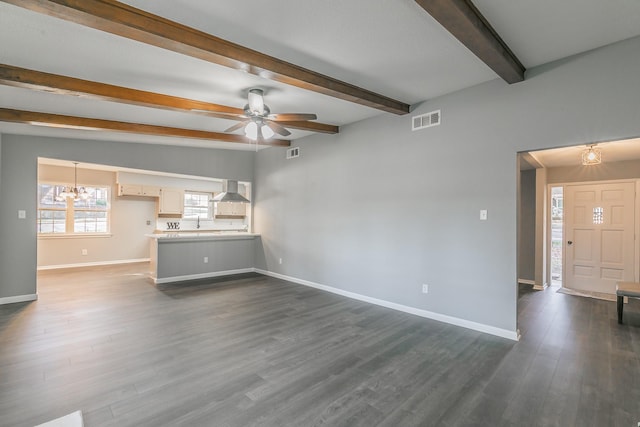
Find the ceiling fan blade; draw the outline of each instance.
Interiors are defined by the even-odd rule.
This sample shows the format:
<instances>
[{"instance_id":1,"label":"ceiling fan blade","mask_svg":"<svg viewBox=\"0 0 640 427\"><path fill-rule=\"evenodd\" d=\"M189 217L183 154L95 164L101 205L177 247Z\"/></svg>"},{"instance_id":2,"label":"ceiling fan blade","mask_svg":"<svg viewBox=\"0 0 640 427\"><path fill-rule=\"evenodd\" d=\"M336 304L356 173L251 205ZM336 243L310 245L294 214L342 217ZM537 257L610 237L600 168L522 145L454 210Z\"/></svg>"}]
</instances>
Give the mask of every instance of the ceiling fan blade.
<instances>
[{"instance_id":1,"label":"ceiling fan blade","mask_svg":"<svg viewBox=\"0 0 640 427\"><path fill-rule=\"evenodd\" d=\"M273 121L269 120L265 120L264 123L276 133L282 136L287 136L291 135L291 132L287 130L287 129Z\"/></svg>"},{"instance_id":2,"label":"ceiling fan blade","mask_svg":"<svg viewBox=\"0 0 640 427\"><path fill-rule=\"evenodd\" d=\"M267 117L271 120L278 121L298 121L317 120L317 114L297 113L283 113L281 114L272 114Z\"/></svg>"},{"instance_id":3,"label":"ceiling fan blade","mask_svg":"<svg viewBox=\"0 0 640 427\"><path fill-rule=\"evenodd\" d=\"M226 119L231 120L246 120L249 118L244 114L240 114L221 112L216 112L208 110L202 109L191 109L190 112L211 117Z\"/></svg>"},{"instance_id":4,"label":"ceiling fan blade","mask_svg":"<svg viewBox=\"0 0 640 427\"><path fill-rule=\"evenodd\" d=\"M250 111L251 111L260 115L264 114L264 106L263 91L260 89L251 89L248 93L248 102Z\"/></svg>"},{"instance_id":5,"label":"ceiling fan blade","mask_svg":"<svg viewBox=\"0 0 640 427\"><path fill-rule=\"evenodd\" d=\"M245 127L248 122L249 121L242 121L232 126L224 131L226 133L230 133L242 128Z\"/></svg>"}]
</instances>

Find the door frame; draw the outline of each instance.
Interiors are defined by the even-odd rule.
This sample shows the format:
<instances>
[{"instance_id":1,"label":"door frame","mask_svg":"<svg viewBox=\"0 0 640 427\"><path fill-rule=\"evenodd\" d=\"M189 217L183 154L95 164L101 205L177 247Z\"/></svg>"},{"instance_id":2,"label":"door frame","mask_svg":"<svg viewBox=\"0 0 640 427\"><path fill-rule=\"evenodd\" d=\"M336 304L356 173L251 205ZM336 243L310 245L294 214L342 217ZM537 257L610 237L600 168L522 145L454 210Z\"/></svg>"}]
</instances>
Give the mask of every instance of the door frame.
<instances>
[{"instance_id":1,"label":"door frame","mask_svg":"<svg viewBox=\"0 0 640 427\"><path fill-rule=\"evenodd\" d=\"M566 187L572 185L585 185L627 183L635 183L635 189L634 240L634 281L640 282L640 178L635 178L631 179L606 180L598 181L577 181L573 182L547 183L546 199L547 197L546 222L550 226L545 228L545 239L547 248L551 248L552 232L550 227L552 214L551 197L551 187L563 187L563 235L562 256L563 260L562 269L562 287L564 287L566 280L566 245L564 244L566 227L564 211L564 195L566 192ZM547 251L546 263L547 283L551 283L551 250Z\"/></svg>"}]
</instances>

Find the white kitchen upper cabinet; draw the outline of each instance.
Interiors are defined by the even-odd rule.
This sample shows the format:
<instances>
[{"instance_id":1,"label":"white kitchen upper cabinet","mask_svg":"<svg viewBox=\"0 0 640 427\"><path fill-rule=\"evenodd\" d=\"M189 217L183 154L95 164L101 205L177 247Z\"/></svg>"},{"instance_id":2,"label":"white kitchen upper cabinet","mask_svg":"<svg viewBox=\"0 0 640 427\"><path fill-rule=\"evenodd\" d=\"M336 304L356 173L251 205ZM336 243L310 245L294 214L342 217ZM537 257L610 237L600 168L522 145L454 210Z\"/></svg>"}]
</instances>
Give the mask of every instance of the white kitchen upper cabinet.
<instances>
[{"instance_id":1,"label":"white kitchen upper cabinet","mask_svg":"<svg viewBox=\"0 0 640 427\"><path fill-rule=\"evenodd\" d=\"M138 196L142 195L142 185L136 184L119 184L118 187L118 195L121 196Z\"/></svg>"},{"instance_id":2,"label":"white kitchen upper cabinet","mask_svg":"<svg viewBox=\"0 0 640 427\"><path fill-rule=\"evenodd\" d=\"M232 215L232 208L233 203L229 202L218 202L217 201L216 206L215 216L228 216Z\"/></svg>"},{"instance_id":3,"label":"white kitchen upper cabinet","mask_svg":"<svg viewBox=\"0 0 640 427\"><path fill-rule=\"evenodd\" d=\"M156 197L160 197L160 187L156 186L151 186L136 184L118 184L118 196L133 196Z\"/></svg>"},{"instance_id":4,"label":"white kitchen upper cabinet","mask_svg":"<svg viewBox=\"0 0 640 427\"><path fill-rule=\"evenodd\" d=\"M246 216L246 203L234 202L217 202L216 205L216 217L223 216L235 216L242 217Z\"/></svg>"},{"instance_id":5,"label":"white kitchen upper cabinet","mask_svg":"<svg viewBox=\"0 0 640 427\"><path fill-rule=\"evenodd\" d=\"M159 214L177 214L182 215L184 208L184 191L179 189L165 188L160 188L159 210Z\"/></svg>"},{"instance_id":6,"label":"white kitchen upper cabinet","mask_svg":"<svg viewBox=\"0 0 640 427\"><path fill-rule=\"evenodd\" d=\"M242 216L242 217L246 216L246 209L247 203L239 203L241 202L235 203L236 202L232 203L232 215L238 216Z\"/></svg>"},{"instance_id":7,"label":"white kitchen upper cabinet","mask_svg":"<svg viewBox=\"0 0 640 427\"><path fill-rule=\"evenodd\" d=\"M146 185L142 186L142 194L143 196L152 197L160 197L161 191L161 187L157 186L151 186Z\"/></svg>"}]
</instances>

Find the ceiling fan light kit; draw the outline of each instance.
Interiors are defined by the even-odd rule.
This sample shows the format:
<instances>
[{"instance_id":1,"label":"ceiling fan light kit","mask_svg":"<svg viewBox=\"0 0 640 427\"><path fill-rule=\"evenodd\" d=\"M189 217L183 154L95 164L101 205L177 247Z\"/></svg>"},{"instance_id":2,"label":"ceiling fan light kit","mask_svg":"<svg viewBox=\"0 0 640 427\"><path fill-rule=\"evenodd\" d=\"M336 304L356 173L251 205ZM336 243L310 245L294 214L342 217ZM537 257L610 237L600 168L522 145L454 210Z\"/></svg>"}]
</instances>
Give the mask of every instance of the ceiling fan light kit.
<instances>
[{"instance_id":1,"label":"ceiling fan light kit","mask_svg":"<svg viewBox=\"0 0 640 427\"><path fill-rule=\"evenodd\" d=\"M260 140L264 139L266 140L272 138L275 134L273 130L268 126L257 121L251 121L246 125L245 130L245 134L249 139L254 140Z\"/></svg>"},{"instance_id":2,"label":"ceiling fan light kit","mask_svg":"<svg viewBox=\"0 0 640 427\"><path fill-rule=\"evenodd\" d=\"M257 128L258 130L257 124L253 121L251 121L251 122L247 124L244 130L245 134L249 139L256 140L257 138Z\"/></svg>"},{"instance_id":3,"label":"ceiling fan light kit","mask_svg":"<svg viewBox=\"0 0 640 427\"><path fill-rule=\"evenodd\" d=\"M262 89L253 88L248 91L248 102L244 108L243 121L225 130L225 132L233 132L244 127L244 132L247 138L256 141L262 141L270 139L276 135L287 136L292 134L285 127L277 123L278 121L287 122L304 122L318 119L315 114L288 113L284 114L271 114L271 110L264 102L264 93Z\"/></svg>"}]
</instances>

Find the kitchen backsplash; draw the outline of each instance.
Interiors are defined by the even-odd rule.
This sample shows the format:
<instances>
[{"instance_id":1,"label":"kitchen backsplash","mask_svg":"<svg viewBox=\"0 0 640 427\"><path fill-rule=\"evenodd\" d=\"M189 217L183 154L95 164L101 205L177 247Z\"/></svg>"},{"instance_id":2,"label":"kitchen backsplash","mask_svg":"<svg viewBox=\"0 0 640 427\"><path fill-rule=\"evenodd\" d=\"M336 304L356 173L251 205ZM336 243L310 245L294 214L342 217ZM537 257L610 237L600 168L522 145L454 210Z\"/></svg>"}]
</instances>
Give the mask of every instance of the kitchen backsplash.
<instances>
[{"instance_id":1,"label":"kitchen backsplash","mask_svg":"<svg viewBox=\"0 0 640 427\"><path fill-rule=\"evenodd\" d=\"M167 219L161 218L157 220L156 227L157 230L166 231L185 231L196 230L200 231L215 230L247 230L248 226L243 219L208 220L200 220L200 228L197 228L198 221L190 219L188 220L182 219L182 220L173 218Z\"/></svg>"}]
</instances>

